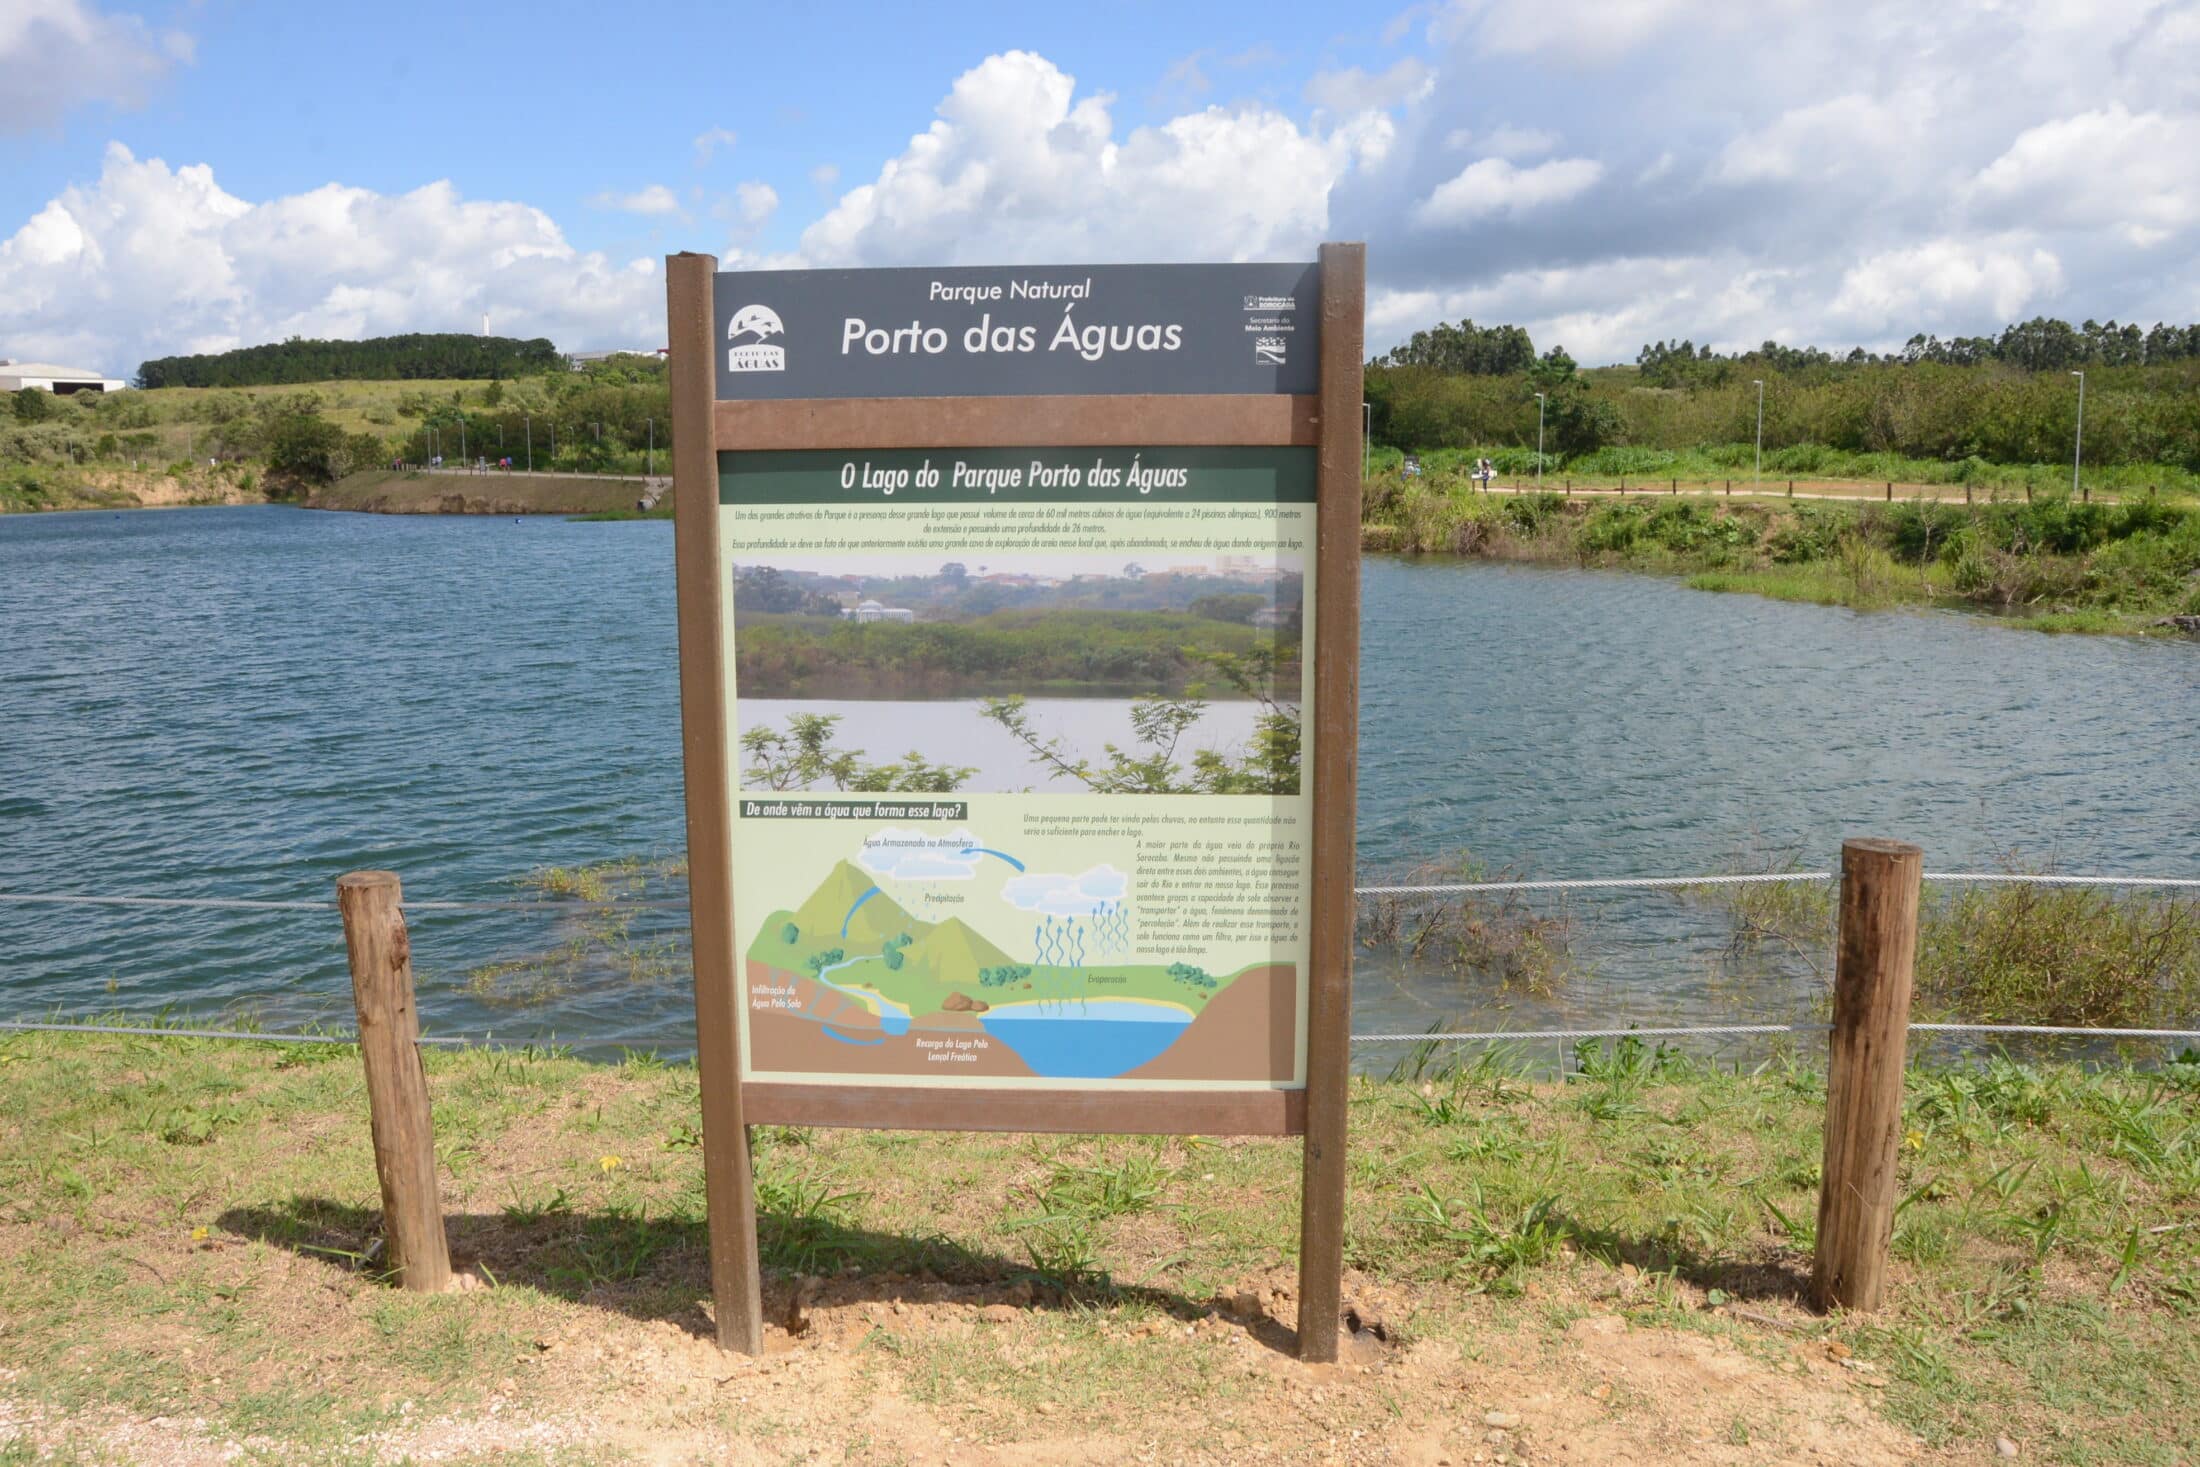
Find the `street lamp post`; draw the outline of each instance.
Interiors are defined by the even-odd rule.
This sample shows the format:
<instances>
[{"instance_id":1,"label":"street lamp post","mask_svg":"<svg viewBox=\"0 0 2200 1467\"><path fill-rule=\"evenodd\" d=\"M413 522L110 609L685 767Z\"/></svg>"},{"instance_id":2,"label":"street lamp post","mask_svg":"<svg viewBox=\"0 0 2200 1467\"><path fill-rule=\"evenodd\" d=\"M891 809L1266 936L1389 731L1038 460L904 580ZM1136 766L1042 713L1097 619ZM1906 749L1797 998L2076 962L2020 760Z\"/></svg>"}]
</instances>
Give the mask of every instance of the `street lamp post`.
<instances>
[{"instance_id":1,"label":"street lamp post","mask_svg":"<svg viewBox=\"0 0 2200 1467\"><path fill-rule=\"evenodd\" d=\"M1363 400L1363 463L1362 474L1363 482L1368 476L1371 460L1371 433L1372 407L1369 401Z\"/></svg>"},{"instance_id":2,"label":"street lamp post","mask_svg":"<svg viewBox=\"0 0 2200 1467\"><path fill-rule=\"evenodd\" d=\"M2073 497L2080 494L2080 468L2082 461L2082 438L2085 372L2073 370L2072 375L2078 379L2078 394L2076 414L2076 429L2074 437L2073 480Z\"/></svg>"},{"instance_id":3,"label":"street lamp post","mask_svg":"<svg viewBox=\"0 0 2200 1467\"><path fill-rule=\"evenodd\" d=\"M1537 391L1534 395L1538 403L1537 487L1540 492L1543 481L1544 426L1547 398L1545 393Z\"/></svg>"},{"instance_id":4,"label":"street lamp post","mask_svg":"<svg viewBox=\"0 0 2200 1467\"><path fill-rule=\"evenodd\" d=\"M646 420L648 429L648 460L647 477L654 478L654 424L653 417Z\"/></svg>"},{"instance_id":5,"label":"street lamp post","mask_svg":"<svg viewBox=\"0 0 2200 1467\"><path fill-rule=\"evenodd\" d=\"M1764 381L1752 379L1757 391L1757 401L1754 474L1753 491L1761 490L1762 450L1762 438L1764 403Z\"/></svg>"},{"instance_id":6,"label":"street lamp post","mask_svg":"<svg viewBox=\"0 0 2200 1467\"><path fill-rule=\"evenodd\" d=\"M526 459L528 471L531 475L532 469L531 440L531 416L523 417L523 424L526 441Z\"/></svg>"}]
</instances>

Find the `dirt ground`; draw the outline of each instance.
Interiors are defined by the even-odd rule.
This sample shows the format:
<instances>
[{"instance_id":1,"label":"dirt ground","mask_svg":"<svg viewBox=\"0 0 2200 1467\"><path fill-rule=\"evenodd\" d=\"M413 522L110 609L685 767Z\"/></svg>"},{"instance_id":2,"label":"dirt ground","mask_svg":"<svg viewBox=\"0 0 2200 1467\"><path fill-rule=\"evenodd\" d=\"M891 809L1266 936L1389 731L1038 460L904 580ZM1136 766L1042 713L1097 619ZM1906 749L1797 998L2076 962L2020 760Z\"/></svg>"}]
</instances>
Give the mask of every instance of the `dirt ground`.
<instances>
[{"instance_id":1,"label":"dirt ground","mask_svg":"<svg viewBox=\"0 0 2200 1467\"><path fill-rule=\"evenodd\" d=\"M917 1281L834 1278L774 1291L766 1356L726 1356L709 1340L706 1319L639 1321L584 1308L526 1341L480 1407L430 1416L401 1401L390 1426L326 1444L334 1459L441 1461L525 1457L658 1463L983 1464L994 1467L1065 1463L1627 1464L1906 1463L1938 1458L1874 1413L1875 1370L1830 1342L1789 1338L1771 1328L1761 1349L1632 1323L1618 1313L1588 1312L1563 1329L1498 1329L1469 1341L1386 1341L1405 1302L1354 1276L1347 1287L1353 1323L1336 1365L1302 1365L1291 1355L1291 1279L1279 1270L1189 1320L1162 1312L1106 1310L1065 1324L1110 1351L1203 1362L1193 1374L1216 1377L1153 1398L1143 1418L1094 1423L1074 1381L1013 1400L935 1393L903 1367L909 1354L991 1352L1046 1363L1090 1346L1064 1337L1064 1307L1017 1288L990 1291ZM61 1420L7 1397L0 1369L0 1461L11 1438L134 1463L210 1467L270 1451L276 1441L222 1433L201 1419L98 1409ZM288 1282L319 1310L326 1266L293 1259ZM1615 1304L1648 1284L1616 1270L1605 1283Z\"/></svg>"},{"instance_id":2,"label":"dirt ground","mask_svg":"<svg viewBox=\"0 0 2200 1467\"><path fill-rule=\"evenodd\" d=\"M1433 1083L1354 1082L1345 1325L1336 1365L1296 1360L1297 1146L1267 1138L1114 1138L756 1128L767 1353L751 1360L715 1347L695 1071L640 1055L615 1068L527 1050L430 1053L443 1215L465 1289L416 1296L384 1276L380 1204L359 1065L341 1048L30 1034L0 1039L0 1467L33 1462L408 1462L849 1464L1264 1463L1434 1464L2051 1462L2173 1464L2200 1432L2198 1086L2171 1076L2002 1069L1913 1077L1906 1206L1884 1313L1825 1317L1804 1303L1822 1085L1813 1072L1608 1069L1571 1083L1528 1083L1493 1065Z\"/></svg>"}]
</instances>

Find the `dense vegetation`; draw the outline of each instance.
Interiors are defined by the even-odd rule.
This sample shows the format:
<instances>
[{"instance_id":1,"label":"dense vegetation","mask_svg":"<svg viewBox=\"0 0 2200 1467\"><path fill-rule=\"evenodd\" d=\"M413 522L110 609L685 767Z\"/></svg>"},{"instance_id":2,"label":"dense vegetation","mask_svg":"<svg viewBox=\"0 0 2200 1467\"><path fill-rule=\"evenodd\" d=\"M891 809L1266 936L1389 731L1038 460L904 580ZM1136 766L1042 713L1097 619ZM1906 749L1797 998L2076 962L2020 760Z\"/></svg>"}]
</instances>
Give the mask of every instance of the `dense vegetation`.
<instances>
[{"instance_id":1,"label":"dense vegetation","mask_svg":"<svg viewBox=\"0 0 2200 1467\"><path fill-rule=\"evenodd\" d=\"M1590 502L1553 495L1481 496L1452 484L1385 475L1369 480L1364 493L1363 540L1368 549L1442 552L1679 572L1704 589L1752 591L1792 599L1866 606L1910 601L1971 606L2027 617L2052 630L2142 630L2171 616L2200 617L2200 510L2143 497L2117 504L2073 502L2065 496L1973 507L1924 501L1855 504L1664 497Z\"/></svg>"},{"instance_id":2,"label":"dense vegetation","mask_svg":"<svg viewBox=\"0 0 2200 1467\"><path fill-rule=\"evenodd\" d=\"M1645 344L1633 366L1579 371L1560 347L1538 358L1526 332L1513 326L1438 325L1369 366L1367 390L1376 442L1406 449L1499 450L1501 468L1534 470L1540 393L1546 469L1587 468L1581 460L1618 450L1703 453L1733 470L1754 466L1759 381L1763 382L1763 445L1769 459L1784 452L1897 455L1986 475L1994 465L2070 462L2076 426L2076 369L2088 371L2084 442L2086 464L2200 473L2200 326L2071 325L2045 318L2010 326L1998 336L1944 341L1920 334L1899 355L1847 354L1768 344L1727 356L1688 341Z\"/></svg>"},{"instance_id":3,"label":"dense vegetation","mask_svg":"<svg viewBox=\"0 0 2200 1467\"><path fill-rule=\"evenodd\" d=\"M287 385L339 380L496 379L563 370L565 360L548 338L522 339L455 333L397 335L356 341L295 339L217 353L155 358L141 363L135 382L140 388Z\"/></svg>"},{"instance_id":4,"label":"dense vegetation","mask_svg":"<svg viewBox=\"0 0 2200 1467\"><path fill-rule=\"evenodd\" d=\"M266 470L271 492L332 481L350 471L397 459L417 464L438 453L454 466L475 457L510 458L514 467L544 472L636 475L669 466L669 403L662 364L651 358L620 358L573 372L561 371L509 381L324 382L300 387L180 388L58 398L43 392L0 399L0 464L16 471L21 504L96 501L99 477L122 471L183 474L193 465L249 465Z\"/></svg>"},{"instance_id":5,"label":"dense vegetation","mask_svg":"<svg viewBox=\"0 0 2200 1467\"><path fill-rule=\"evenodd\" d=\"M1278 658L1277 685L1296 689L1301 679L1297 631L1281 632L1186 613L1059 610L1008 610L963 623L855 623L834 615L742 616L737 646L737 677L743 697L912 697L1057 691L1179 694L1204 688L1217 697L1252 696L1217 680L1209 655L1262 652Z\"/></svg>"}]
</instances>

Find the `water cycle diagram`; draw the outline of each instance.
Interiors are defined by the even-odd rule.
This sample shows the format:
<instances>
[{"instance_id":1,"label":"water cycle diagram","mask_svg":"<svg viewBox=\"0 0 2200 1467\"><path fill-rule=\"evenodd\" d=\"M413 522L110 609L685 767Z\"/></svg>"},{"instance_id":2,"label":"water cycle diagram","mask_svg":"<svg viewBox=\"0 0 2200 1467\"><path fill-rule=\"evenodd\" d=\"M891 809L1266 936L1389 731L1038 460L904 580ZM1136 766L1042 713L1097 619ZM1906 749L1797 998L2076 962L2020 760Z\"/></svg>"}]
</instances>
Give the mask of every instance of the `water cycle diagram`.
<instances>
[{"instance_id":1,"label":"water cycle diagram","mask_svg":"<svg viewBox=\"0 0 2200 1467\"><path fill-rule=\"evenodd\" d=\"M1281 961L1210 973L1195 953L1137 953L1127 874L1106 863L1064 875L1041 871L969 833L887 829L868 833L857 853L832 865L801 905L764 914L745 951L748 1042L751 1075L905 1077L915 1080L1049 1084L1110 1081L1292 1083L1295 1075L1297 967Z\"/></svg>"}]
</instances>

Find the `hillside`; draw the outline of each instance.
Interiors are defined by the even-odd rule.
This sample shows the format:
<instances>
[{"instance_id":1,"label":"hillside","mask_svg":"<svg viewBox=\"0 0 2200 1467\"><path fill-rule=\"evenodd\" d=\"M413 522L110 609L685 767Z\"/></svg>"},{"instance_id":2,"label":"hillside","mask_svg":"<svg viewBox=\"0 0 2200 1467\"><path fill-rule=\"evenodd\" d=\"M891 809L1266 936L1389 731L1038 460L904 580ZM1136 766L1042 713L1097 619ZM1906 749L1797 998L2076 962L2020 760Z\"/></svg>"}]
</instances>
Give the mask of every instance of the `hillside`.
<instances>
[{"instance_id":1,"label":"hillside","mask_svg":"<svg viewBox=\"0 0 2200 1467\"><path fill-rule=\"evenodd\" d=\"M918 922L881 890L856 908L857 901L878 884L870 876L851 863L842 860L792 915L807 942L839 944L842 940L855 949L876 949L893 937L917 931L925 925ZM847 924L845 937L841 936L843 922Z\"/></svg>"},{"instance_id":2,"label":"hillside","mask_svg":"<svg viewBox=\"0 0 2200 1467\"><path fill-rule=\"evenodd\" d=\"M916 941L904 950L904 972L929 978L936 982L973 986L983 968L1011 965L1011 957L959 918L950 918L927 928L920 923Z\"/></svg>"}]
</instances>

